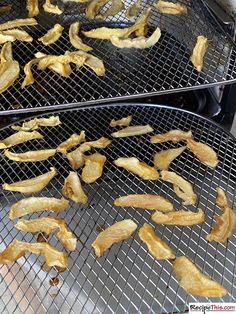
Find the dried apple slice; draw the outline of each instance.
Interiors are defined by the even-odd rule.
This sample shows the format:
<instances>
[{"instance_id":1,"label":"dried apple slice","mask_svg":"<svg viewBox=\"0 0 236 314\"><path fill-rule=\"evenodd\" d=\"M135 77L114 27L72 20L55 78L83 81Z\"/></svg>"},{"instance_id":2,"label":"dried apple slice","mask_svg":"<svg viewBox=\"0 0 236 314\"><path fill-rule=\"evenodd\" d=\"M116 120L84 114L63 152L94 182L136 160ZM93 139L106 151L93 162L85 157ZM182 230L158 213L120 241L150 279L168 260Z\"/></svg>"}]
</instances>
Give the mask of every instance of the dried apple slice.
<instances>
[{"instance_id":1,"label":"dried apple slice","mask_svg":"<svg viewBox=\"0 0 236 314\"><path fill-rule=\"evenodd\" d=\"M0 94L7 90L10 86L12 86L16 79L19 77L20 69L18 61L14 60L13 61L12 50L12 46L11 42L6 42L8 43L5 43L1 50L0 61Z\"/></svg>"},{"instance_id":2,"label":"dried apple slice","mask_svg":"<svg viewBox=\"0 0 236 314\"><path fill-rule=\"evenodd\" d=\"M210 167L214 168L218 165L219 161L216 153L211 147L204 143L198 142L192 139L188 139L187 142L187 148L204 164Z\"/></svg>"},{"instance_id":3,"label":"dried apple slice","mask_svg":"<svg viewBox=\"0 0 236 314\"><path fill-rule=\"evenodd\" d=\"M173 265L173 271L180 285L187 293L195 296L210 297L215 297L219 298L225 296L227 293L226 289L221 285L213 280L208 276L203 273L195 266L191 260L184 256L181 256L176 258Z\"/></svg>"},{"instance_id":4,"label":"dried apple slice","mask_svg":"<svg viewBox=\"0 0 236 314\"><path fill-rule=\"evenodd\" d=\"M61 36L64 29L60 24L55 24L53 28L49 29L47 33L43 36L38 39L38 41L39 41L46 46L50 45L56 42Z\"/></svg>"},{"instance_id":5,"label":"dried apple slice","mask_svg":"<svg viewBox=\"0 0 236 314\"><path fill-rule=\"evenodd\" d=\"M119 38L126 38L130 35L135 32L136 36L144 36L146 33L147 26L149 18L151 14L151 8L148 8L143 11L142 15L138 18L135 24L130 27L126 28L114 28L102 27L90 30L91 31L84 31L83 34L87 37L101 39L106 40L110 40L112 36L116 36Z\"/></svg>"},{"instance_id":6,"label":"dried apple slice","mask_svg":"<svg viewBox=\"0 0 236 314\"><path fill-rule=\"evenodd\" d=\"M71 152L66 154L66 156L68 159L72 168L76 170L80 168L84 165L85 161L84 154L79 150L77 149Z\"/></svg>"},{"instance_id":7,"label":"dried apple slice","mask_svg":"<svg viewBox=\"0 0 236 314\"><path fill-rule=\"evenodd\" d=\"M156 7L161 13L168 14L174 14L172 15L181 14L187 14L188 11L186 6L183 4L170 2L168 1L164 1L160 0L153 6Z\"/></svg>"},{"instance_id":8,"label":"dried apple slice","mask_svg":"<svg viewBox=\"0 0 236 314\"><path fill-rule=\"evenodd\" d=\"M61 199L46 197L30 197L21 200L17 202L10 207L9 218L12 220L16 218L18 218L28 214L40 211L52 211L58 213L68 208L69 204L69 201L62 197Z\"/></svg>"},{"instance_id":9,"label":"dried apple slice","mask_svg":"<svg viewBox=\"0 0 236 314\"><path fill-rule=\"evenodd\" d=\"M70 43L77 49L83 50L83 51L87 52L93 50L93 48L83 43L81 38L78 35L80 27L80 21L79 23L78 21L71 24L69 30L69 35Z\"/></svg>"},{"instance_id":10,"label":"dried apple slice","mask_svg":"<svg viewBox=\"0 0 236 314\"><path fill-rule=\"evenodd\" d=\"M132 221L133 220L127 219L115 223L111 226L106 229L99 234L96 239L92 244L92 246L94 249L95 253L97 257L101 257L105 252L107 250L114 244L127 239L131 236L136 229L137 228L137 224Z\"/></svg>"},{"instance_id":11,"label":"dried apple slice","mask_svg":"<svg viewBox=\"0 0 236 314\"><path fill-rule=\"evenodd\" d=\"M70 199L77 203L81 204L85 204L88 202L88 198L86 194L84 192L82 188L80 180L77 173L75 172L70 172L67 178L65 179L63 188L62 189L63 194Z\"/></svg>"},{"instance_id":12,"label":"dried apple slice","mask_svg":"<svg viewBox=\"0 0 236 314\"><path fill-rule=\"evenodd\" d=\"M38 24L36 20L37 19L31 18L26 18L24 19L17 19L8 21L4 23L0 24L0 31L15 28L25 26L33 26Z\"/></svg>"},{"instance_id":13,"label":"dried apple slice","mask_svg":"<svg viewBox=\"0 0 236 314\"><path fill-rule=\"evenodd\" d=\"M57 151L63 154L66 154L69 150L78 145L83 141L85 140L85 131L81 131L80 134L72 134L67 140L63 142L58 146Z\"/></svg>"},{"instance_id":14,"label":"dried apple slice","mask_svg":"<svg viewBox=\"0 0 236 314\"><path fill-rule=\"evenodd\" d=\"M39 132L35 131L31 132L20 131L0 141L0 149L3 149L11 147L16 145L21 144L34 139L41 139L44 137Z\"/></svg>"},{"instance_id":15,"label":"dried apple slice","mask_svg":"<svg viewBox=\"0 0 236 314\"><path fill-rule=\"evenodd\" d=\"M64 220L59 218L49 217L39 217L41 218L31 219L32 220L19 219L15 225L13 226L17 229L25 232L38 233L40 232L46 234L47 236L57 231L56 235L59 240L63 245L65 248L71 251L75 251L76 249L77 243L77 239L68 228Z\"/></svg>"},{"instance_id":16,"label":"dried apple slice","mask_svg":"<svg viewBox=\"0 0 236 314\"><path fill-rule=\"evenodd\" d=\"M161 172L161 179L168 182L173 184L173 186L174 190L178 197L182 199L183 201L183 205L192 205L196 204L197 200L197 196L194 192L192 186L192 184L174 172L164 170L162 171Z\"/></svg>"},{"instance_id":17,"label":"dried apple slice","mask_svg":"<svg viewBox=\"0 0 236 314\"><path fill-rule=\"evenodd\" d=\"M63 13L63 12L58 6L53 4L51 1L52 0L46 0L43 6L45 12L59 15Z\"/></svg>"},{"instance_id":18,"label":"dried apple slice","mask_svg":"<svg viewBox=\"0 0 236 314\"><path fill-rule=\"evenodd\" d=\"M48 66L49 69L58 74L62 76L63 77L69 77L72 72L72 70L70 64L63 63L57 62L54 63ZM35 55L36 58L42 58L47 56L46 54L39 52L38 51Z\"/></svg>"},{"instance_id":19,"label":"dried apple slice","mask_svg":"<svg viewBox=\"0 0 236 314\"><path fill-rule=\"evenodd\" d=\"M153 227L146 223L144 223L144 224L140 229L138 234L140 239L146 244L150 253L158 260L175 259L175 254L173 250L162 240L157 236L153 228Z\"/></svg>"},{"instance_id":20,"label":"dried apple slice","mask_svg":"<svg viewBox=\"0 0 236 314\"><path fill-rule=\"evenodd\" d=\"M161 31L159 27L157 27L151 36L146 38L147 37L140 36L136 38L127 38L123 39L116 36L112 36L111 39L111 43L115 46L122 49L125 48L145 49L149 48L155 45L159 40L161 36Z\"/></svg>"},{"instance_id":21,"label":"dried apple slice","mask_svg":"<svg viewBox=\"0 0 236 314\"><path fill-rule=\"evenodd\" d=\"M190 226L198 224L202 224L204 222L205 216L204 212L200 209L199 208L197 213L189 211L184 211L182 210L165 213L164 213L157 211L151 216L151 218L155 223L160 224L169 225Z\"/></svg>"},{"instance_id":22,"label":"dried apple slice","mask_svg":"<svg viewBox=\"0 0 236 314\"><path fill-rule=\"evenodd\" d=\"M133 194L129 195L117 198L113 201L115 206L130 207L141 208L151 210L158 210L163 212L167 212L172 211L174 210L173 205L173 204L163 197L159 195L145 194Z\"/></svg>"},{"instance_id":23,"label":"dried apple slice","mask_svg":"<svg viewBox=\"0 0 236 314\"><path fill-rule=\"evenodd\" d=\"M33 40L33 39L26 31L18 29L12 29L8 30L0 31L0 43L2 44L7 42L8 41L12 42L16 40L21 41L28 42L32 42Z\"/></svg>"},{"instance_id":24,"label":"dried apple slice","mask_svg":"<svg viewBox=\"0 0 236 314\"><path fill-rule=\"evenodd\" d=\"M183 152L186 148L186 146L183 146L183 147L172 149L163 150L159 152L157 152L154 156L154 165L157 169L162 170L168 170L170 163L176 158L183 153Z\"/></svg>"},{"instance_id":25,"label":"dried apple slice","mask_svg":"<svg viewBox=\"0 0 236 314\"><path fill-rule=\"evenodd\" d=\"M206 37L202 36L198 36L197 39L197 41L190 59L194 66L197 71L200 72L202 71L204 58L205 55L208 47L208 40Z\"/></svg>"},{"instance_id":26,"label":"dried apple slice","mask_svg":"<svg viewBox=\"0 0 236 314\"><path fill-rule=\"evenodd\" d=\"M133 126L129 126L120 130L116 132L113 132L111 135L116 138L125 137L141 135L151 133L149 132L153 132L153 128L148 124L149 125L141 125Z\"/></svg>"},{"instance_id":27,"label":"dried apple slice","mask_svg":"<svg viewBox=\"0 0 236 314\"><path fill-rule=\"evenodd\" d=\"M157 170L143 162L141 162L135 157L121 157L114 161L115 166L121 167L137 175L143 179L146 180L155 180L159 179L159 174L157 171Z\"/></svg>"},{"instance_id":28,"label":"dried apple slice","mask_svg":"<svg viewBox=\"0 0 236 314\"><path fill-rule=\"evenodd\" d=\"M5 156L11 160L21 162L31 162L42 161L47 159L50 157L55 155L56 151L56 149L48 149L44 150L28 151L24 153L14 153L8 150L5 150L4 155Z\"/></svg>"},{"instance_id":29,"label":"dried apple slice","mask_svg":"<svg viewBox=\"0 0 236 314\"><path fill-rule=\"evenodd\" d=\"M121 126L129 126L132 120L132 115L125 117L118 120L112 119L110 123L111 128L112 127Z\"/></svg>"},{"instance_id":30,"label":"dried apple slice","mask_svg":"<svg viewBox=\"0 0 236 314\"><path fill-rule=\"evenodd\" d=\"M33 193L40 192L43 188L47 186L50 181L57 175L57 170L53 167L51 167L49 172L43 174L38 176L31 179L21 181L12 183L10 184L4 183L2 186L3 189L6 190L24 193L26 194L29 193Z\"/></svg>"},{"instance_id":31,"label":"dried apple slice","mask_svg":"<svg viewBox=\"0 0 236 314\"><path fill-rule=\"evenodd\" d=\"M64 253L59 251L49 244L47 243L30 243L19 241L15 239L7 246L5 250L0 253L0 264L7 264L12 263L19 259L20 257L25 256L25 253L28 252L38 255L43 255L45 259L45 262L48 267L51 267L56 266L61 268L64 269L68 267L68 258Z\"/></svg>"},{"instance_id":32,"label":"dried apple slice","mask_svg":"<svg viewBox=\"0 0 236 314\"><path fill-rule=\"evenodd\" d=\"M103 155L99 153L94 153L94 154L89 156L85 156L85 167L83 168L81 177L84 182L87 183L91 183L95 182L98 178L102 176L104 165L106 161L106 157Z\"/></svg>"},{"instance_id":33,"label":"dried apple slice","mask_svg":"<svg viewBox=\"0 0 236 314\"><path fill-rule=\"evenodd\" d=\"M30 18L38 15L39 13L38 0L27 0L26 8L28 11L28 15Z\"/></svg>"},{"instance_id":34,"label":"dried apple slice","mask_svg":"<svg viewBox=\"0 0 236 314\"><path fill-rule=\"evenodd\" d=\"M178 130L172 130L168 132L163 134L158 134L151 137L151 143L161 143L170 141L175 142L183 141L184 140L191 139L192 137L192 132L190 131L184 132L186 131Z\"/></svg>"},{"instance_id":35,"label":"dried apple slice","mask_svg":"<svg viewBox=\"0 0 236 314\"><path fill-rule=\"evenodd\" d=\"M229 207L227 198L225 193L223 189L221 188L217 188L217 195L216 204L221 207L222 212L222 216L216 216L214 217L216 221L212 228L211 232L205 237L209 241L215 241L220 243L224 243L228 238L230 238L236 229L236 214L234 210Z\"/></svg>"},{"instance_id":36,"label":"dried apple slice","mask_svg":"<svg viewBox=\"0 0 236 314\"><path fill-rule=\"evenodd\" d=\"M61 123L59 116L51 116L48 118L35 118L26 122L23 123L22 126L17 126L15 125L11 126L12 129L18 131L30 131L38 129L40 127L52 127L60 125Z\"/></svg>"}]
</instances>

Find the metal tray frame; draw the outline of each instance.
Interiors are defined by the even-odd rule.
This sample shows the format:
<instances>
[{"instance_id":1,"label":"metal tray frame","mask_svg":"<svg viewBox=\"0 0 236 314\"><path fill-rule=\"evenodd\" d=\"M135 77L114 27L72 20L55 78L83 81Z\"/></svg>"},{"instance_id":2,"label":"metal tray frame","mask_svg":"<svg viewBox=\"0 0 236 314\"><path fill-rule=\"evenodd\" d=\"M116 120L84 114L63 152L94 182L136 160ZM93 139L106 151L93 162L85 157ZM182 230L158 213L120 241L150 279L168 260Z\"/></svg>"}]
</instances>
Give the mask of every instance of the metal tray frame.
<instances>
[{"instance_id":1,"label":"metal tray frame","mask_svg":"<svg viewBox=\"0 0 236 314\"><path fill-rule=\"evenodd\" d=\"M21 83L23 79L23 66L34 57L34 53L41 51L47 54L62 54L67 50L74 50L68 39L68 27L74 20L80 20L82 24L82 29L90 29L104 25L111 27L124 27L130 24L123 12L112 18L107 18L106 22L88 21L84 15L84 6L72 4L66 4L64 14L58 16L44 13L42 7L38 18L39 26L25 28L36 39L31 43L13 43L14 58L20 62L22 70L20 77L15 84L0 96L0 114L6 114L28 112L86 105L109 102L200 88L209 87L220 84L227 84L234 83L236 79L236 47L232 40L224 31L205 5L202 0L179 0L188 6L189 14L185 16L162 15L155 9L150 22L150 33L158 24L162 30L162 36L158 44L151 48L143 50L131 49L119 49L112 46L110 42L84 38L85 42L94 48L92 53L104 60L107 71L105 77L98 77L84 66L77 72L74 67L71 76L66 79L61 77L49 70L41 72L33 68L35 83L25 89L21 89ZM203 71L199 73L195 70L189 61L190 56L198 35L204 35L211 41L205 58ZM54 23L61 23L65 28L63 35L58 42L47 48L37 41ZM27 16L25 9L25 1L19 1L13 0L13 13L0 15L0 23L7 20ZM153 0L144 0L142 9L153 4ZM125 0L126 8L134 0ZM43 1L39 0L41 6Z\"/></svg>"},{"instance_id":2,"label":"metal tray frame","mask_svg":"<svg viewBox=\"0 0 236 314\"><path fill-rule=\"evenodd\" d=\"M219 214L221 210L215 205L216 189L219 185L225 189L231 206L235 209L236 199L235 183L236 179L236 142L233 136L211 121L192 113L174 108L153 105L137 104L93 106L57 112L64 124L54 128L43 128L39 131L46 137L43 141L34 141L12 148L16 152L22 152L31 149L54 147L73 133L85 129L88 141L103 136L109 136L112 130L109 126L109 121L113 118L117 119L129 114L133 114L133 124L141 124L150 123L156 132L165 132L174 128L191 129L196 139L212 146L218 154L220 161L219 166L212 170L199 163L190 152L186 151L172 163L170 169L180 174L194 184L194 189L199 196L198 205L191 207L184 207L174 193L170 185L160 181L144 181L122 169L115 167L112 161L118 157L134 155L150 164L155 151L178 146L182 144L165 143L158 145L150 145L147 135L129 138L117 139L106 149L101 151L108 159L102 178L93 184L83 185L89 197L89 203L82 207L71 202L70 209L57 215L66 220L70 228L79 239L78 250L69 254L70 266L66 272L59 273L54 270L45 273L41 268L42 259L31 254L11 265L0 267L0 308L3 313L118 313L182 313L188 310L188 302L236 302L236 288L235 276L236 272L235 244L236 240L235 233L225 244L209 243L204 239L214 222L213 214ZM218 299L199 298L188 295L179 286L171 271L171 261L157 261L148 253L147 249L138 239L137 232L128 240L113 246L102 258L95 258L91 245L97 234L96 226L108 226L123 218L131 218L140 226L145 222L151 223L159 236L171 246L178 256L187 255L205 272L224 285L229 293L226 297ZM126 194L141 193L157 193L167 197L174 205L176 209L186 209L195 210L199 207L206 211L206 220L204 224L191 227L158 226L150 221L150 212L129 208L117 208L112 205L115 197ZM51 165L58 169L59 174L39 195L60 197L63 180L71 169L66 159L58 155L44 162L24 164L9 161L1 155L0 166L2 181L9 182L29 178L47 171ZM1 200L0 251L15 238L32 242L36 241L35 236L17 231L8 217L9 206L23 197L20 193L1 191ZM54 287L49 285L49 279L56 276L59 278L59 285ZM11 128L7 127L0 131L0 138L9 136ZM48 242L60 249L64 250L53 235ZM45 215L45 212L28 216L31 218Z\"/></svg>"}]
</instances>

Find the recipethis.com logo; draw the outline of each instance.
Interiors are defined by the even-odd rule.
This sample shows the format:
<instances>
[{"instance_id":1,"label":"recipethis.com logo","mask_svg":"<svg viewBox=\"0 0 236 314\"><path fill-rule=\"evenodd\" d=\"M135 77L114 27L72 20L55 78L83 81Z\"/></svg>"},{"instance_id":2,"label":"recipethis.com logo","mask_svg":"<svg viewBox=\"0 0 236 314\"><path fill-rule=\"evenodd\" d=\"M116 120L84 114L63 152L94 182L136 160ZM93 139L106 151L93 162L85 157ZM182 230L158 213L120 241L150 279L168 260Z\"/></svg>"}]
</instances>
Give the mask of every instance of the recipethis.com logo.
<instances>
[{"instance_id":1,"label":"recipethis.com logo","mask_svg":"<svg viewBox=\"0 0 236 314\"><path fill-rule=\"evenodd\" d=\"M236 314L236 303L190 303L189 306L189 314L206 314L210 313L215 314L226 314L224 313Z\"/></svg>"}]
</instances>

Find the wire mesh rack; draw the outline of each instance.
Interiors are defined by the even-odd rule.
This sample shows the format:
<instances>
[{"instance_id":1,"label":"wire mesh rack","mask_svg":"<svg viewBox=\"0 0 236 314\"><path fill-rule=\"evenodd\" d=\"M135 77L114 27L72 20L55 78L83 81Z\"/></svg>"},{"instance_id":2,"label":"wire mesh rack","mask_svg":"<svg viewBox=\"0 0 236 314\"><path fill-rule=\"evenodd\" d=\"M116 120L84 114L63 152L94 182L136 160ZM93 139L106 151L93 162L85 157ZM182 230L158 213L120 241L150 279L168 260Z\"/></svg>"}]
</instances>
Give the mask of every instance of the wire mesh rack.
<instances>
[{"instance_id":1,"label":"wire mesh rack","mask_svg":"<svg viewBox=\"0 0 236 314\"><path fill-rule=\"evenodd\" d=\"M82 29L87 30L100 26L119 27L125 27L130 25L123 11L113 17L108 18L104 21L90 21L85 18L84 12L85 6L63 1L58 2L64 9L63 15L45 14L41 5L43 1L39 1L41 14L37 17L39 26L25 28L35 40L31 43L25 43L17 42L13 43L14 58L19 61L21 68L21 75L14 85L0 96L0 109L2 114L58 108L77 106L79 104L87 104L119 100L182 90L199 88L216 84L223 84L235 82L236 76L236 71L235 67L236 53L235 45L218 24L201 0L181 0L188 8L188 15L162 15L154 8L150 21L150 34L155 26L159 25L162 31L161 40L152 48L143 50L137 49L119 49L115 47L108 41L83 38L85 42L94 48L92 53L104 61L106 69L105 77L98 77L84 66L78 71L74 68L69 78L63 78L49 70L43 71L37 71L34 67L33 72L35 79L35 84L21 90L21 84L23 80L23 66L34 57L34 53L39 51L55 55L64 54L66 50L75 50L69 42L68 29L70 23L79 20L82 24ZM189 60L198 35L204 35L209 39L210 43L204 62L203 72L199 73L195 70ZM61 23L65 28L63 34L56 43L48 47L43 46L37 39L56 23ZM0 15L0 23L12 19L28 16L25 7L25 1L8 1L13 3L12 12ZM142 9L150 6L155 2L148 0L143 0ZM125 0L126 9L133 0Z\"/></svg>"},{"instance_id":2,"label":"wire mesh rack","mask_svg":"<svg viewBox=\"0 0 236 314\"><path fill-rule=\"evenodd\" d=\"M235 184L236 178L236 144L235 139L219 127L208 120L188 112L172 108L167 108L149 105L111 105L80 108L57 113L63 124L53 128L43 128L39 131L45 136L43 140L36 140L11 148L15 152L55 147L75 132L85 130L88 141L104 136L109 137L113 129L108 125L112 118L119 118L133 114L133 124L150 123L156 132L164 132L177 128L185 130L192 129L195 139L209 144L217 152L220 162L216 169L209 169L196 160L189 151L185 151L171 165L169 169L176 172L192 183L198 196L197 206L184 207L174 193L170 185L161 181L144 181L113 164L113 160L121 156L135 156L151 165L154 151L182 145L170 143L151 145L147 135L113 140L111 145L100 152L108 158L102 177L94 184L82 184L90 201L84 206L71 202L69 209L57 215L65 220L69 227L79 240L76 252L69 253L69 267L65 272L59 273L53 269L47 272L42 267L43 259L32 254L23 257L13 264L0 267L0 309L2 313L160 313L182 313L188 310L188 302L210 302L214 299L189 296L181 289L172 273L171 261L156 261L138 238L137 232L127 240L115 245L99 259L95 256L91 246L97 235L100 228L108 227L117 221L128 218L133 220L141 227L145 221L151 224L159 236L171 246L178 256L185 255L189 257L206 273L224 286L228 292L227 296L213 301L236 302L236 265L235 248L236 238L234 234L225 244L209 243L204 239L214 223L214 214L219 214L220 210L215 204L216 188L220 186L226 191L230 204L235 210L236 198ZM175 209L190 209L194 211L198 208L205 209L206 221L201 225L186 227L155 225L150 219L150 212L131 208L113 207L113 201L116 197L133 193L156 193L167 197L174 205ZM56 167L59 174L38 196L60 197L64 179L71 169L67 160L59 154L43 162L31 163L19 163L7 160L1 153L0 168L2 181L11 182L31 178L47 171L52 166ZM8 219L9 207L24 196L18 193L1 190L0 251L14 239L35 242L37 237L27 233L22 233L14 228L14 222ZM58 249L64 250L53 234L47 241ZM8 136L14 131L8 127L0 131L0 138ZM56 287L49 284L50 279L55 277L59 279L59 283ZM45 212L28 215L28 219L45 216Z\"/></svg>"}]
</instances>

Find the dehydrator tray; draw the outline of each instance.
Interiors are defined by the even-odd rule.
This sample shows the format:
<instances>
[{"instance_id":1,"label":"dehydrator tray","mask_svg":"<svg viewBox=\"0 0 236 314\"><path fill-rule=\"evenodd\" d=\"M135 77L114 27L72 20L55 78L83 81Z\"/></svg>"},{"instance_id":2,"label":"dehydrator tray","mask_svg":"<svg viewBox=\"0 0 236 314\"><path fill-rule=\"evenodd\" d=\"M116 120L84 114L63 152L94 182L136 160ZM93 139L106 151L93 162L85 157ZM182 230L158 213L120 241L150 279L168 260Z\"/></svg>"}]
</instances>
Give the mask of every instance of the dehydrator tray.
<instances>
[{"instance_id":1,"label":"dehydrator tray","mask_svg":"<svg viewBox=\"0 0 236 314\"><path fill-rule=\"evenodd\" d=\"M145 181L113 164L113 160L121 156L135 156L152 166L153 153L159 150L183 145L179 143L150 144L148 135L117 139L113 139L112 144L103 150L98 150L108 158L103 176L93 184L82 184L90 202L82 206L71 202L68 210L61 212L58 216L64 219L73 233L79 238L76 252L69 253L69 267L65 272L59 273L53 269L46 273L42 266L43 259L30 253L13 264L0 266L0 309L2 313L118 313L182 313L188 310L188 302L236 302L236 264L235 249L236 237L235 233L225 244L207 242L205 238L214 223L214 214L220 214L220 209L215 204L216 188L220 186L225 190L231 207L235 209L236 199L235 185L236 177L236 142L234 138L213 122L190 112L154 105L127 105L95 106L57 112L62 122L59 126L51 128L41 128L40 132L45 136L43 140L35 140L15 147L10 150L17 152L55 147L73 133L85 130L88 141L104 136L109 137L114 128L109 127L110 120L133 114L133 124L151 124L155 133L162 133L173 129L192 130L196 140L209 144L218 154L220 162L216 169L210 169L202 164L187 150L171 164L170 170L176 172L192 183L199 198L196 206L183 206L173 191L170 184L160 181ZM172 263L168 261L158 261L148 253L147 247L138 239L138 230L147 221L155 228L155 232L175 251L177 256L186 255L206 273L225 287L228 293L224 298L216 299L195 297L187 294L178 284L172 272ZM206 213L205 222L201 225L185 227L156 225L150 218L151 212L139 209L116 207L112 204L116 197L134 193L157 193L169 199L176 209L196 210L201 207ZM34 163L19 163L7 160L1 153L0 168L2 182L11 182L31 178L47 171L53 165L59 173L38 196L61 197L61 190L64 179L72 169L60 153L45 161ZM107 227L124 218L130 218L138 224L137 231L127 240L113 246L100 258L96 257L91 246L101 228ZM25 196L18 193L1 190L0 250L4 249L13 239L35 242L38 236L20 232L14 228L14 222L8 216L10 206ZM10 126L0 130L0 138L5 138L13 132ZM66 252L53 235L47 240L58 249ZM27 216L27 219L50 215L51 213L39 213ZM58 278L59 284L52 287L48 282L54 277Z\"/></svg>"},{"instance_id":2,"label":"dehydrator tray","mask_svg":"<svg viewBox=\"0 0 236 314\"><path fill-rule=\"evenodd\" d=\"M69 41L68 30L71 23L78 20L82 23L82 30L88 30L99 26L118 27L125 27L130 25L130 21L126 17L123 11L112 18L108 18L104 21L94 20L90 21L85 18L84 11L84 6L69 2L63 5L63 1L57 1L64 9L64 13L60 15L49 14L44 12L42 6L45 1L39 0L40 6L40 13L37 17L39 25L25 28L35 40L31 43L13 42L14 58L19 61L21 68L21 74L15 84L0 96L0 113L3 114L70 107L77 105L116 101L132 98L213 86L217 84L226 84L235 82L236 76L235 62L236 58L236 49L234 43L219 25L202 0L182 0L178 1L188 6L188 15L162 15L154 8L150 22L150 35L158 24L162 31L161 39L156 45L149 49L119 49L115 47L108 41L84 38L85 42L95 49L91 52L104 61L106 69L105 77L98 77L87 68L83 66L79 72L73 66L73 72L69 78L63 78L49 70L43 71L37 71L33 66L33 73L36 83L22 90L21 85L24 76L23 69L24 65L34 57L34 53L40 51L47 54L64 54L66 50L75 51ZM209 40L209 47L205 57L203 70L200 74L194 69L189 59L198 35L205 35ZM52 27L55 23L59 23L65 27L63 34L59 40L53 45L46 47L36 40ZM13 4L12 12L0 15L0 23L13 19L27 16L25 1L7 0L3 2ZM155 1L142 0L142 9L152 6ZM133 0L125 0L126 9Z\"/></svg>"}]
</instances>

